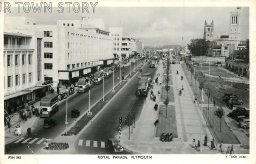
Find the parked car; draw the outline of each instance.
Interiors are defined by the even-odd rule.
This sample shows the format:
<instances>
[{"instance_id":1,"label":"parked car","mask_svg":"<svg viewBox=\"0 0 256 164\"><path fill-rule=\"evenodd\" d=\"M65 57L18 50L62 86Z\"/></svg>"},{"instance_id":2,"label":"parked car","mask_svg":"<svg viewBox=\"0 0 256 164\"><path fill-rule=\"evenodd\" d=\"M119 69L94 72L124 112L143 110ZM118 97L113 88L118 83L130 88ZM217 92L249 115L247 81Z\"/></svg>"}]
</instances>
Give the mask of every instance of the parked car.
<instances>
[{"instance_id":1,"label":"parked car","mask_svg":"<svg viewBox=\"0 0 256 164\"><path fill-rule=\"evenodd\" d=\"M227 102L230 98L237 99L239 98L237 96L230 93L225 93L223 97L223 101L227 103Z\"/></svg>"},{"instance_id":2,"label":"parked car","mask_svg":"<svg viewBox=\"0 0 256 164\"><path fill-rule=\"evenodd\" d=\"M238 122L238 126L241 128L245 129L249 128L249 126L250 122L248 118L241 118Z\"/></svg>"},{"instance_id":3,"label":"parked car","mask_svg":"<svg viewBox=\"0 0 256 164\"><path fill-rule=\"evenodd\" d=\"M104 76L105 78L109 78L113 72L110 67L107 67L103 69Z\"/></svg>"},{"instance_id":4,"label":"parked car","mask_svg":"<svg viewBox=\"0 0 256 164\"><path fill-rule=\"evenodd\" d=\"M119 145L119 143L117 139L115 138L110 138L107 142L107 147L112 151L116 153L123 152L123 147Z\"/></svg>"},{"instance_id":5,"label":"parked car","mask_svg":"<svg viewBox=\"0 0 256 164\"><path fill-rule=\"evenodd\" d=\"M104 73L101 71L97 72L94 74L94 83L96 84L100 84L103 79L103 77Z\"/></svg>"},{"instance_id":6,"label":"parked car","mask_svg":"<svg viewBox=\"0 0 256 164\"><path fill-rule=\"evenodd\" d=\"M56 121L55 120L50 118L46 118L45 120L44 118L44 128L46 128L47 129L52 127L56 125Z\"/></svg>"},{"instance_id":7,"label":"parked car","mask_svg":"<svg viewBox=\"0 0 256 164\"><path fill-rule=\"evenodd\" d=\"M237 121L239 121L240 118L249 118L249 110L246 109L241 107L237 107L237 108L228 114L227 116Z\"/></svg>"},{"instance_id":8,"label":"parked car","mask_svg":"<svg viewBox=\"0 0 256 164\"><path fill-rule=\"evenodd\" d=\"M227 102L228 103L226 103L228 108L233 109L234 106L238 106L243 104L243 101L239 99L234 98L230 98Z\"/></svg>"}]
</instances>

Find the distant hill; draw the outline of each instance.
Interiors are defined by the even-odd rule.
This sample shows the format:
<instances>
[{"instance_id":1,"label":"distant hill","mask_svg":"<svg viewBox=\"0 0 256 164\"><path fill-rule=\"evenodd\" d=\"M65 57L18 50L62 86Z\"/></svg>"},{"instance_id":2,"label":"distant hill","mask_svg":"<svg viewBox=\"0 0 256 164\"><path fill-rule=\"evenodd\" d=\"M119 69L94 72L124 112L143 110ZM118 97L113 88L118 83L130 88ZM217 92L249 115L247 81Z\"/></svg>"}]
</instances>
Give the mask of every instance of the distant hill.
<instances>
[{"instance_id":1,"label":"distant hill","mask_svg":"<svg viewBox=\"0 0 256 164\"><path fill-rule=\"evenodd\" d=\"M179 45L165 45L163 46L158 47L155 49L173 49L180 48L183 46ZM155 47L151 46L145 46L145 49L152 49Z\"/></svg>"}]
</instances>

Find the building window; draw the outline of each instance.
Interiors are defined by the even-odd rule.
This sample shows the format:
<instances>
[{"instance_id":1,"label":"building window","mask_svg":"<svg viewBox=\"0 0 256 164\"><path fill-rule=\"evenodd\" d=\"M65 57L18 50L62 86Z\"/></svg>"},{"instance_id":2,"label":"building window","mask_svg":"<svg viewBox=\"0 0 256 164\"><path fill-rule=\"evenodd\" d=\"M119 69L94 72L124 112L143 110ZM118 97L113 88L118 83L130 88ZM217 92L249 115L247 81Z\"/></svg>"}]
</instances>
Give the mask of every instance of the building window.
<instances>
[{"instance_id":1,"label":"building window","mask_svg":"<svg viewBox=\"0 0 256 164\"><path fill-rule=\"evenodd\" d=\"M73 22L71 25L72 26L74 26Z\"/></svg>"},{"instance_id":2,"label":"building window","mask_svg":"<svg viewBox=\"0 0 256 164\"><path fill-rule=\"evenodd\" d=\"M44 58L53 58L53 53L44 53Z\"/></svg>"},{"instance_id":3,"label":"building window","mask_svg":"<svg viewBox=\"0 0 256 164\"><path fill-rule=\"evenodd\" d=\"M11 66L11 55L8 55L7 58L7 66Z\"/></svg>"},{"instance_id":4,"label":"building window","mask_svg":"<svg viewBox=\"0 0 256 164\"><path fill-rule=\"evenodd\" d=\"M69 26L69 23L66 25Z\"/></svg>"},{"instance_id":5,"label":"building window","mask_svg":"<svg viewBox=\"0 0 256 164\"><path fill-rule=\"evenodd\" d=\"M52 48L53 47L53 43L51 42L44 42L44 47L47 48Z\"/></svg>"},{"instance_id":6,"label":"building window","mask_svg":"<svg viewBox=\"0 0 256 164\"><path fill-rule=\"evenodd\" d=\"M113 49L116 50L116 48Z\"/></svg>"},{"instance_id":7,"label":"building window","mask_svg":"<svg viewBox=\"0 0 256 164\"><path fill-rule=\"evenodd\" d=\"M85 62L85 68L87 66L87 62Z\"/></svg>"},{"instance_id":8,"label":"building window","mask_svg":"<svg viewBox=\"0 0 256 164\"><path fill-rule=\"evenodd\" d=\"M25 58L25 54L23 54L22 57L22 65L25 65L25 60L26 62Z\"/></svg>"},{"instance_id":9,"label":"building window","mask_svg":"<svg viewBox=\"0 0 256 164\"><path fill-rule=\"evenodd\" d=\"M32 72L30 72L29 75L29 83L32 82Z\"/></svg>"},{"instance_id":10,"label":"building window","mask_svg":"<svg viewBox=\"0 0 256 164\"><path fill-rule=\"evenodd\" d=\"M28 63L31 64L32 64L32 54L29 54L28 57Z\"/></svg>"},{"instance_id":11,"label":"building window","mask_svg":"<svg viewBox=\"0 0 256 164\"><path fill-rule=\"evenodd\" d=\"M63 26L65 26L65 23L63 23Z\"/></svg>"},{"instance_id":12,"label":"building window","mask_svg":"<svg viewBox=\"0 0 256 164\"><path fill-rule=\"evenodd\" d=\"M75 67L75 64L72 64L72 69L76 68Z\"/></svg>"},{"instance_id":13,"label":"building window","mask_svg":"<svg viewBox=\"0 0 256 164\"><path fill-rule=\"evenodd\" d=\"M83 67L83 63L81 63L81 67Z\"/></svg>"},{"instance_id":14,"label":"building window","mask_svg":"<svg viewBox=\"0 0 256 164\"><path fill-rule=\"evenodd\" d=\"M15 65L19 65L19 55L15 55Z\"/></svg>"},{"instance_id":15,"label":"building window","mask_svg":"<svg viewBox=\"0 0 256 164\"><path fill-rule=\"evenodd\" d=\"M44 31L44 37L52 37L53 32L51 31Z\"/></svg>"},{"instance_id":16,"label":"building window","mask_svg":"<svg viewBox=\"0 0 256 164\"><path fill-rule=\"evenodd\" d=\"M8 85L7 87L12 87L12 76L8 76L8 80L7 78L8 82L7 81Z\"/></svg>"},{"instance_id":17,"label":"building window","mask_svg":"<svg viewBox=\"0 0 256 164\"><path fill-rule=\"evenodd\" d=\"M78 62L77 65L78 69L80 65Z\"/></svg>"},{"instance_id":18,"label":"building window","mask_svg":"<svg viewBox=\"0 0 256 164\"><path fill-rule=\"evenodd\" d=\"M70 64L67 65L67 70L71 69L70 68Z\"/></svg>"},{"instance_id":19,"label":"building window","mask_svg":"<svg viewBox=\"0 0 256 164\"><path fill-rule=\"evenodd\" d=\"M17 87L20 83L19 79L19 75L16 75L15 78L15 83Z\"/></svg>"},{"instance_id":20,"label":"building window","mask_svg":"<svg viewBox=\"0 0 256 164\"><path fill-rule=\"evenodd\" d=\"M23 74L22 77L22 83L25 84L26 82L26 74Z\"/></svg>"},{"instance_id":21,"label":"building window","mask_svg":"<svg viewBox=\"0 0 256 164\"><path fill-rule=\"evenodd\" d=\"M208 31L210 31L210 28L208 28Z\"/></svg>"},{"instance_id":22,"label":"building window","mask_svg":"<svg viewBox=\"0 0 256 164\"><path fill-rule=\"evenodd\" d=\"M44 69L52 69L53 65L52 63L44 63Z\"/></svg>"}]
</instances>

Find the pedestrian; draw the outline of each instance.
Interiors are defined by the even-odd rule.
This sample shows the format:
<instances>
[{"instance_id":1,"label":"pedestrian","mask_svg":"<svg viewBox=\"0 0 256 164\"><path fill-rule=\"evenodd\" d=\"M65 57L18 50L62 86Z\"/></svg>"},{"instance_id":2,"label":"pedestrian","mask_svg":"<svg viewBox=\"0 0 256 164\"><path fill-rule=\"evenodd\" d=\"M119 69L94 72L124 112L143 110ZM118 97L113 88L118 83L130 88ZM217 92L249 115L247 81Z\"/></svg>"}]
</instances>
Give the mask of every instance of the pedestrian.
<instances>
[{"instance_id":1,"label":"pedestrian","mask_svg":"<svg viewBox=\"0 0 256 164\"><path fill-rule=\"evenodd\" d=\"M211 142L211 150L216 149L215 143L214 142L214 138Z\"/></svg>"},{"instance_id":2,"label":"pedestrian","mask_svg":"<svg viewBox=\"0 0 256 164\"><path fill-rule=\"evenodd\" d=\"M223 152L222 145L223 147L222 142L222 140L219 146L220 152Z\"/></svg>"},{"instance_id":3,"label":"pedestrian","mask_svg":"<svg viewBox=\"0 0 256 164\"><path fill-rule=\"evenodd\" d=\"M200 149L200 140L198 140L197 146L197 150Z\"/></svg>"},{"instance_id":4,"label":"pedestrian","mask_svg":"<svg viewBox=\"0 0 256 164\"><path fill-rule=\"evenodd\" d=\"M208 139L206 135L205 134L204 144L202 145L207 146L207 141Z\"/></svg>"},{"instance_id":5,"label":"pedestrian","mask_svg":"<svg viewBox=\"0 0 256 164\"><path fill-rule=\"evenodd\" d=\"M45 145L45 149L47 149L48 151L49 147L49 142L47 138L44 143Z\"/></svg>"},{"instance_id":6,"label":"pedestrian","mask_svg":"<svg viewBox=\"0 0 256 164\"><path fill-rule=\"evenodd\" d=\"M230 152L230 146L228 146L226 150L226 154L229 154Z\"/></svg>"},{"instance_id":7,"label":"pedestrian","mask_svg":"<svg viewBox=\"0 0 256 164\"><path fill-rule=\"evenodd\" d=\"M195 104L197 102L197 98L195 98L194 101Z\"/></svg>"},{"instance_id":8,"label":"pedestrian","mask_svg":"<svg viewBox=\"0 0 256 164\"><path fill-rule=\"evenodd\" d=\"M192 147L195 148L196 146L195 139L193 139Z\"/></svg>"},{"instance_id":9,"label":"pedestrian","mask_svg":"<svg viewBox=\"0 0 256 164\"><path fill-rule=\"evenodd\" d=\"M214 99L213 102L214 107L215 107L215 103L216 103Z\"/></svg>"},{"instance_id":10,"label":"pedestrian","mask_svg":"<svg viewBox=\"0 0 256 164\"><path fill-rule=\"evenodd\" d=\"M181 96L182 92L182 90L179 90L179 96Z\"/></svg>"},{"instance_id":11,"label":"pedestrian","mask_svg":"<svg viewBox=\"0 0 256 164\"><path fill-rule=\"evenodd\" d=\"M234 150L233 145L231 145L230 152L230 154L234 154Z\"/></svg>"},{"instance_id":12,"label":"pedestrian","mask_svg":"<svg viewBox=\"0 0 256 164\"><path fill-rule=\"evenodd\" d=\"M182 86L182 90L184 90L183 85Z\"/></svg>"}]
</instances>

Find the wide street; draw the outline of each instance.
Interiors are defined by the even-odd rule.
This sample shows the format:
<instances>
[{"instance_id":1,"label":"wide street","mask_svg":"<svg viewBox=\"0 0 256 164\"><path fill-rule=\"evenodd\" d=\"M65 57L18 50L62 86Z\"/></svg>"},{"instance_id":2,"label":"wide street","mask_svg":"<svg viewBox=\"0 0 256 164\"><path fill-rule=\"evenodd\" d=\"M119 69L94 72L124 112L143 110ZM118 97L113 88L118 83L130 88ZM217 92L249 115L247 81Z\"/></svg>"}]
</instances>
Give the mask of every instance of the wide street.
<instances>
[{"instance_id":1,"label":"wide street","mask_svg":"<svg viewBox=\"0 0 256 164\"><path fill-rule=\"evenodd\" d=\"M102 154L100 153L109 154L114 153L107 149L103 149L99 143L106 142L109 138L113 138L118 131L119 121L119 117L125 118L131 110L136 111L136 120L140 117L141 110L145 100L145 97L139 97L135 95L137 88L139 79L137 75L131 79L128 84L117 96L114 100L110 102L104 110L91 124L88 128L84 130L77 140L75 144L76 149L78 154ZM149 73L153 75L156 69L154 68L150 68L147 64L143 69L143 73ZM124 151L122 152L126 154L130 152Z\"/></svg>"},{"instance_id":2,"label":"wide street","mask_svg":"<svg viewBox=\"0 0 256 164\"><path fill-rule=\"evenodd\" d=\"M43 139L47 138L48 139L53 139L62 133L66 128L65 123L65 119L66 111L65 113L66 106L65 102L59 105L59 110L56 114L51 117L57 121L57 125L49 129L43 128L43 118L37 118L33 126L34 128L33 133L31 138L25 138L19 142L15 141L9 144L5 145L5 150L6 154L30 154L36 152L40 149L44 147L43 143ZM89 97L88 92L82 94L78 94L68 99L68 110L67 114L69 125L77 119L70 117L70 111L73 109L78 109L81 113L81 114L88 110ZM102 98L103 87L102 83L99 85L94 85L91 90L91 105L92 105ZM113 76L105 80L105 94L112 89L113 85ZM118 68L115 72L115 86L120 82L120 71ZM130 66L126 66L126 67L122 69L122 74L124 73L126 75L130 73ZM133 70L133 65L131 66L132 70ZM34 138L36 141L33 142ZM29 144L29 149L28 147Z\"/></svg>"}]
</instances>

